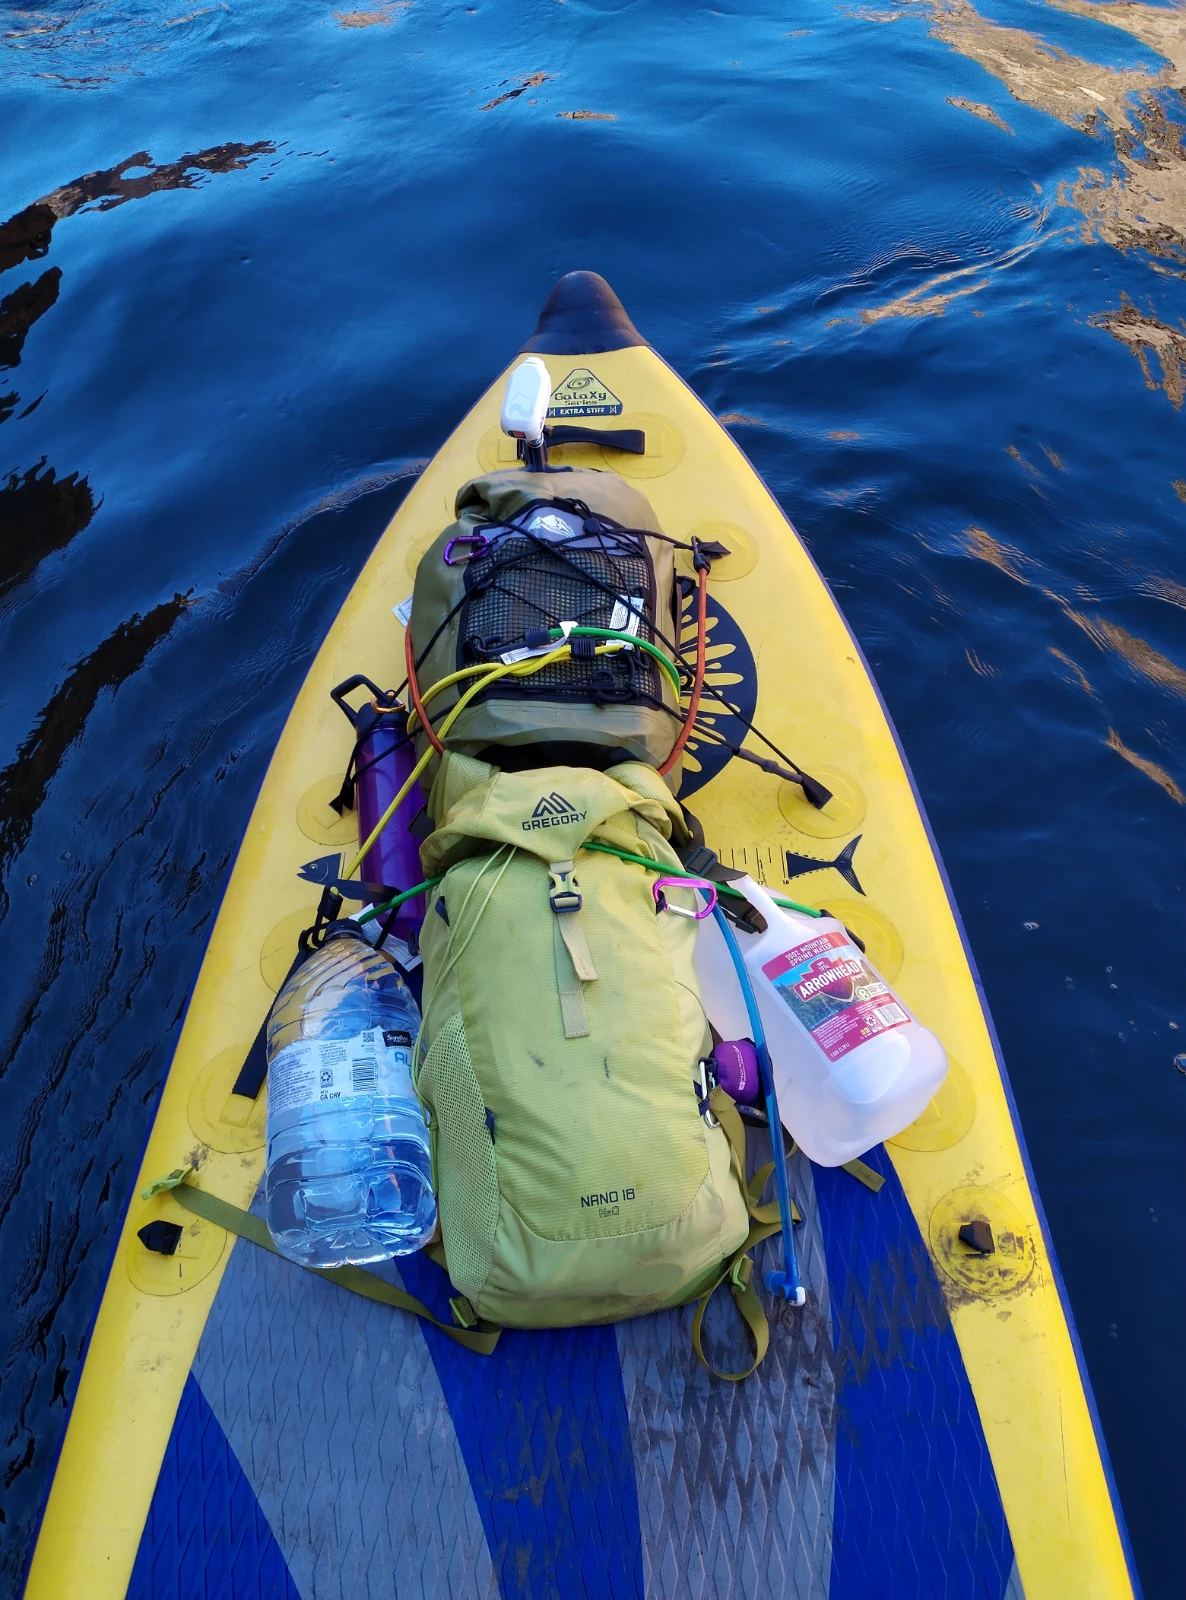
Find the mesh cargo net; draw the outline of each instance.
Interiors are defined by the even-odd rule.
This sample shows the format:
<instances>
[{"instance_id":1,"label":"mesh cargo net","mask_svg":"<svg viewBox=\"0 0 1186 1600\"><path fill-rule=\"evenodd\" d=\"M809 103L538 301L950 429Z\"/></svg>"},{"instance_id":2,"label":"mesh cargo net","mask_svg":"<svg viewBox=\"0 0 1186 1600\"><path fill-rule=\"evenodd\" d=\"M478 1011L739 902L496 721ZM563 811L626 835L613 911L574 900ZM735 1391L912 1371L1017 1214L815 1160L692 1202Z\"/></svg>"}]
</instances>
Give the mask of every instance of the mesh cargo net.
<instances>
[{"instance_id":1,"label":"mesh cargo net","mask_svg":"<svg viewBox=\"0 0 1186 1600\"><path fill-rule=\"evenodd\" d=\"M460 616L460 666L490 661L528 643L527 634L568 622L632 632L653 643L654 577L650 558L641 542L629 547L620 538L593 546L555 548L524 535L510 534L466 565L467 599ZM591 655L595 640L573 640L575 653L588 646L590 654L555 663L523 679L505 677L479 698L529 697L608 704L655 703L661 701L660 669L646 651L628 650L604 656ZM642 620L628 629L630 611L640 612Z\"/></svg>"}]
</instances>

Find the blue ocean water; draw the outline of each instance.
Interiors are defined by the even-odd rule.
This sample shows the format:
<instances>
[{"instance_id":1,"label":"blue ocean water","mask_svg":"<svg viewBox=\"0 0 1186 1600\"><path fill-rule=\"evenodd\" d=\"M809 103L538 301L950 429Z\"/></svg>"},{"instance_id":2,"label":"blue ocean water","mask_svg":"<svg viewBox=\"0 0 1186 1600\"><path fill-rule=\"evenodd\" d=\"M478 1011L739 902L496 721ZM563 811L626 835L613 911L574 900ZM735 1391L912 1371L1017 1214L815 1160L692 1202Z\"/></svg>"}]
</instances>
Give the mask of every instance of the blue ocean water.
<instances>
[{"instance_id":1,"label":"blue ocean water","mask_svg":"<svg viewBox=\"0 0 1186 1600\"><path fill-rule=\"evenodd\" d=\"M18 1585L89 1325L195 966L260 778L306 666L377 535L422 464L526 336L555 277L578 266L604 273L644 332L733 431L803 534L866 650L912 763L981 967L1083 1343L1147 1596L1181 1595L1183 1257L1186 1009L1181 987L1186 601L1184 45L1175 9L1074 0L930 0L697 8L667 0L479 0L472 6L416 0L336 13L326 1L37 0L2 13L0 243L0 1270L7 1289L0 1340L0 1588Z\"/></svg>"}]
</instances>

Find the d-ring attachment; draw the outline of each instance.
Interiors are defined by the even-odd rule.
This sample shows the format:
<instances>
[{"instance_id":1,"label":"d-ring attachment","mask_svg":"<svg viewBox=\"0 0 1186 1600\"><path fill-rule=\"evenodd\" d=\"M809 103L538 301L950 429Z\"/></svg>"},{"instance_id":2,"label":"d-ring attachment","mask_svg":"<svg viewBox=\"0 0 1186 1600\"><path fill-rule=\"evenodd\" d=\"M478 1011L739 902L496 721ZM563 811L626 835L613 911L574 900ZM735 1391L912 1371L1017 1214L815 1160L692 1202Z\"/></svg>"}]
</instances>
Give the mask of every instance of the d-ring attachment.
<instances>
[{"instance_id":1,"label":"d-ring attachment","mask_svg":"<svg viewBox=\"0 0 1186 1600\"><path fill-rule=\"evenodd\" d=\"M451 566L461 564L459 560L453 560L452 553L454 547L460 545L472 547L469 553L464 559L468 561L483 555L489 547L490 541L484 534L477 533L470 535L453 537L446 545L443 557L444 565Z\"/></svg>"},{"instance_id":2,"label":"d-ring attachment","mask_svg":"<svg viewBox=\"0 0 1186 1600\"><path fill-rule=\"evenodd\" d=\"M701 878L665 876L658 879L651 885L657 914L666 911L696 920L702 920L712 914L717 904L717 891L715 885L709 880ZM664 891L665 886L697 889L708 896L708 904L699 910L688 910L670 903Z\"/></svg>"}]
</instances>

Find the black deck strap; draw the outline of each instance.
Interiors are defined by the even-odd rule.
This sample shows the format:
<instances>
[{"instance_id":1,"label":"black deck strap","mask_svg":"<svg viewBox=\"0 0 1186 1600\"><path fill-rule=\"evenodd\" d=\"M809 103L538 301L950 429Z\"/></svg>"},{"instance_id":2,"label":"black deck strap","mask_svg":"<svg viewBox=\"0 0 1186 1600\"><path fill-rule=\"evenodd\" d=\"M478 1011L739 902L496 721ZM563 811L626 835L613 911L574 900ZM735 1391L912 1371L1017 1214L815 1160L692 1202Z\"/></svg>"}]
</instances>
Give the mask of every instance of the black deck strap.
<instances>
[{"instance_id":1,"label":"black deck strap","mask_svg":"<svg viewBox=\"0 0 1186 1600\"><path fill-rule=\"evenodd\" d=\"M689 847L677 852L682 865L690 872L701 877L708 877L711 871L718 863L718 858L713 850L702 842L698 844L693 840Z\"/></svg>"},{"instance_id":2,"label":"black deck strap","mask_svg":"<svg viewBox=\"0 0 1186 1600\"><path fill-rule=\"evenodd\" d=\"M269 1007L232 1088L232 1093L253 1100L257 1099L267 1075L266 1030L272 1007ZM281 992L288 981L313 951L304 936L277 994ZM324 891L318 915L318 925L322 920L321 911L330 907L326 896L332 896L340 909L341 901L330 885Z\"/></svg>"},{"instance_id":3,"label":"black deck strap","mask_svg":"<svg viewBox=\"0 0 1186 1600\"><path fill-rule=\"evenodd\" d=\"M271 1011L271 1007L259 1029L233 1085L232 1093L253 1100L257 1098L266 1078L267 1069L266 1040L267 1021ZM285 979L293 973L305 956L301 951Z\"/></svg>"},{"instance_id":4,"label":"black deck strap","mask_svg":"<svg viewBox=\"0 0 1186 1600\"><path fill-rule=\"evenodd\" d=\"M566 444L589 443L638 455L644 455L646 448L645 431L640 429L603 429L580 425L561 425L545 427L544 436L549 446L560 446Z\"/></svg>"},{"instance_id":5,"label":"black deck strap","mask_svg":"<svg viewBox=\"0 0 1186 1600\"><path fill-rule=\"evenodd\" d=\"M422 805L420 809L408 824L408 831L418 843L423 843L435 830L435 825L429 815L426 805Z\"/></svg>"}]
</instances>

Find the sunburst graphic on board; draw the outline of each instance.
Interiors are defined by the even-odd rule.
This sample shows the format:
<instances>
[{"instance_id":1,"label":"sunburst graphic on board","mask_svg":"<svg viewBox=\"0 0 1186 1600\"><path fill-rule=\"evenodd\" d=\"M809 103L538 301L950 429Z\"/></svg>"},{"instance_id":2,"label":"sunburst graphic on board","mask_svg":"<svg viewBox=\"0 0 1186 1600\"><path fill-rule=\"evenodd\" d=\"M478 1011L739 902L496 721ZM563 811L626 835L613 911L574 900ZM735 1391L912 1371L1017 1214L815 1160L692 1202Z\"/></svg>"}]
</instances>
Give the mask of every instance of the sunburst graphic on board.
<instances>
[{"instance_id":1,"label":"sunburst graphic on board","mask_svg":"<svg viewBox=\"0 0 1186 1600\"><path fill-rule=\"evenodd\" d=\"M695 726L684 753L680 795L683 800L717 776L732 757L728 746L741 746L748 731L743 721L715 697L719 694L752 722L756 709L758 685L755 660L742 630L710 589L707 606L706 659L705 684ZM681 614L681 649L689 664L695 660L697 596L694 591L684 598ZM687 709L689 694L685 694L682 705Z\"/></svg>"}]
</instances>

